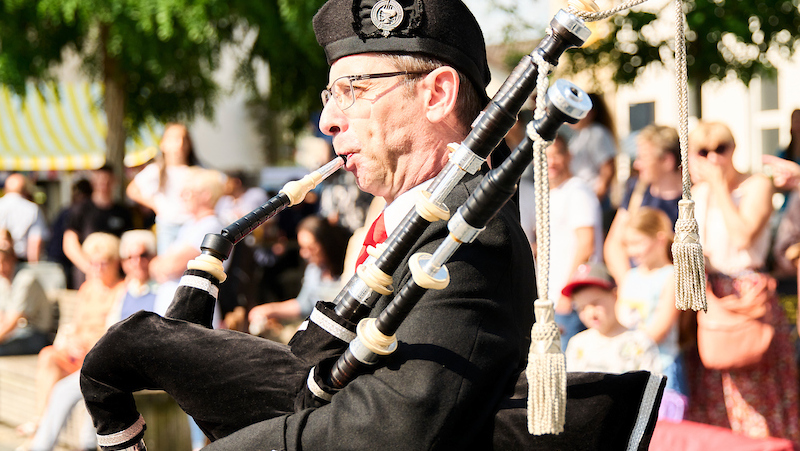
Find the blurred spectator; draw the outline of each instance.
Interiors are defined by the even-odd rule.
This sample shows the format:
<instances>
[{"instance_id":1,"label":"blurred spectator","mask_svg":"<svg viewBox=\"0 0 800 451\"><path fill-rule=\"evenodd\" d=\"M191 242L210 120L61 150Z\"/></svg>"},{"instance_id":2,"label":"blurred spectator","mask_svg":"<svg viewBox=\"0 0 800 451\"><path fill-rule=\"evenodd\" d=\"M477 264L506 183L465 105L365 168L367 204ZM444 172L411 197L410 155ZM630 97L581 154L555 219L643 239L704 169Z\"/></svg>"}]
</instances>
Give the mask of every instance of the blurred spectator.
<instances>
[{"instance_id":1,"label":"blurred spectator","mask_svg":"<svg viewBox=\"0 0 800 451\"><path fill-rule=\"evenodd\" d=\"M93 233L87 237L83 244L83 252L89 256L89 264L86 280L77 292L78 302L69 324L60 325L53 345L43 348L39 354L36 379L37 393L37 420L31 423L26 423L18 427L18 432L23 435L30 435L34 433L51 397L51 391L58 381L79 370L86 354L106 331L108 314L124 288L120 275L119 246L119 237L106 233Z\"/></svg>"},{"instance_id":2,"label":"blurred spectator","mask_svg":"<svg viewBox=\"0 0 800 451\"><path fill-rule=\"evenodd\" d=\"M228 277L225 283L221 285L218 299L221 312L228 327L243 331L245 309L257 303L255 294L257 277L254 258L254 253L258 243L262 237L265 227L259 227L235 245L229 259ZM226 226L238 220L266 203L269 199L265 190L259 187L253 187L249 181L247 174L239 170L226 172L223 195L217 202L215 208L216 214L222 223ZM225 318L231 313L237 311L231 318Z\"/></svg>"},{"instance_id":3,"label":"blurred spectator","mask_svg":"<svg viewBox=\"0 0 800 451\"><path fill-rule=\"evenodd\" d=\"M727 318L743 318L732 331L743 331L744 321L758 320L758 334L768 324L774 331L769 346L759 361L743 367L715 364L719 369L709 369L710 362L693 361L694 368L689 368L691 396L688 419L733 429L737 433L756 438L771 436L787 438L800 446L800 418L798 414L798 374L788 323L777 299L774 280L764 272L770 245L768 221L772 213L772 182L762 174L747 174L737 171L733 165L734 139L728 127L720 123L700 122L689 136L689 166L693 178L699 182L692 189L701 242L706 257L708 313L698 312L698 347L704 348L703 341L719 336L719 332L706 336L704 330L718 330ZM727 343L734 358L741 344ZM760 337L740 337L740 340L754 341Z\"/></svg>"},{"instance_id":4,"label":"blurred spectator","mask_svg":"<svg viewBox=\"0 0 800 451\"><path fill-rule=\"evenodd\" d=\"M35 354L50 343L54 317L52 305L48 300L44 291L32 270L23 268L17 271L17 262L10 233L4 229L0 229L0 355L12 355Z\"/></svg>"},{"instance_id":5,"label":"blurred spectator","mask_svg":"<svg viewBox=\"0 0 800 451\"><path fill-rule=\"evenodd\" d=\"M660 365L658 351L655 344L644 332L635 329L630 330L620 323L615 313L617 298L616 283L602 263L589 263L580 265L563 288L562 294L571 299L573 306L588 329L571 338L566 348L566 363L568 371L621 373L631 371L643 370L660 373Z\"/></svg>"},{"instance_id":6,"label":"blurred spectator","mask_svg":"<svg viewBox=\"0 0 800 451\"><path fill-rule=\"evenodd\" d=\"M324 182L320 198L319 214L333 224L339 224L347 228L352 232L365 224L367 210L373 198L371 194L361 191L356 184L355 177L351 172L341 171L332 176Z\"/></svg>"},{"instance_id":7,"label":"blurred spectator","mask_svg":"<svg viewBox=\"0 0 800 451\"><path fill-rule=\"evenodd\" d=\"M614 132L613 118L602 96L596 93L589 93L592 104L592 108L585 117L575 124L569 126L576 131L569 140L569 150L572 156L570 163L570 170L573 175L585 181L594 191L601 205L604 217L609 216L612 211L610 199L610 190L615 174L615 159L617 152L617 139Z\"/></svg>"},{"instance_id":8,"label":"blurred spectator","mask_svg":"<svg viewBox=\"0 0 800 451\"><path fill-rule=\"evenodd\" d=\"M602 249L603 241L600 204L597 198L589 186L581 179L572 175L570 168L571 154L563 137L557 136L553 143L546 149L550 192L550 241L549 290L547 297L556 303L556 322L562 330L562 350L571 336L585 328L571 306L569 299L561 294L572 273L583 263L602 261ZM528 207L521 210L521 222L536 256L536 217L534 192L520 191L521 204Z\"/></svg>"},{"instance_id":9,"label":"blurred spectator","mask_svg":"<svg viewBox=\"0 0 800 451\"><path fill-rule=\"evenodd\" d=\"M778 157L800 164L800 109L796 109L791 113L790 132L791 137L789 145L778 154Z\"/></svg>"},{"instance_id":10,"label":"blurred spectator","mask_svg":"<svg viewBox=\"0 0 800 451\"><path fill-rule=\"evenodd\" d=\"M120 292L108 314L106 321L109 326L139 310L152 311L155 295L154 284L150 277L148 266L150 259L155 253L156 242L154 234L147 230L131 230L122 234L119 245L119 254L124 274L124 287ZM60 380L54 385L42 418L29 447L28 451L52 451L60 433L77 403L82 400L79 381L80 372L76 371ZM82 450L93 450L97 448L96 432L88 415L79 437Z\"/></svg>"},{"instance_id":11,"label":"blurred spectator","mask_svg":"<svg viewBox=\"0 0 800 451\"><path fill-rule=\"evenodd\" d=\"M675 288L674 269L671 259L671 247L673 240L673 226L668 216L661 210L649 207L641 207L631 214L624 232L624 245L627 255L635 264L622 279L616 311L620 322L628 328L641 330L657 344L662 372L668 378L663 405L670 402L671 420L682 420L689 394L679 342L679 321L680 311L675 306Z\"/></svg>"},{"instance_id":12,"label":"blurred spectator","mask_svg":"<svg viewBox=\"0 0 800 451\"><path fill-rule=\"evenodd\" d=\"M14 241L14 250L19 261L35 263L39 261L47 231L46 221L38 205L27 198L27 178L20 173L13 173L6 178L4 186L5 194L0 200L0 227L9 231Z\"/></svg>"},{"instance_id":13,"label":"blurred spectator","mask_svg":"<svg viewBox=\"0 0 800 451\"><path fill-rule=\"evenodd\" d=\"M215 213L214 206L222 194L223 181L221 172L194 166L187 171L182 194L183 201L190 218L180 228L176 239L167 249L164 253L160 253L150 262L150 272L160 285L157 296L155 311L163 313L171 302L180 278L187 267L188 262L201 254L200 246L206 234L220 232L224 226ZM229 260L225 260L225 267L227 270Z\"/></svg>"},{"instance_id":14,"label":"blurred spectator","mask_svg":"<svg viewBox=\"0 0 800 451\"><path fill-rule=\"evenodd\" d=\"M77 289L79 285L74 285L72 276L74 266L65 254L63 248L63 236L66 229L70 214L70 211L78 207L82 203L90 201L92 193L92 186L88 179L81 178L72 185L70 204L60 210L52 224L50 230L50 239L47 246L47 252L48 260L57 263L62 267L66 280L68 289Z\"/></svg>"},{"instance_id":15,"label":"blurred spectator","mask_svg":"<svg viewBox=\"0 0 800 451\"><path fill-rule=\"evenodd\" d=\"M800 292L800 282L798 266L800 259L800 193L796 190L791 193L787 207L779 223L776 234L776 238L772 249L776 264L775 276L787 282L795 282L795 295ZM797 330L800 331L800 314L797 314L796 322Z\"/></svg>"},{"instance_id":16,"label":"blurred spectator","mask_svg":"<svg viewBox=\"0 0 800 451\"><path fill-rule=\"evenodd\" d=\"M215 207L216 213L222 222L229 224L235 221L266 203L269 199L265 190L259 187L250 186L247 175L242 171L229 171L225 173L226 177L223 194L218 201Z\"/></svg>"},{"instance_id":17,"label":"blurred spectator","mask_svg":"<svg viewBox=\"0 0 800 451\"><path fill-rule=\"evenodd\" d=\"M656 208L665 212L673 225L677 219L678 212L677 203L682 195L682 181L680 167L680 146L677 132L671 127L655 125L649 125L640 131L636 138L638 144L637 155L632 166L638 171L638 177L629 179L620 205L615 215L604 244L604 260L611 274L618 280L622 279L631 265L623 247L624 231L631 215L640 207L646 206Z\"/></svg>"},{"instance_id":18,"label":"blurred spectator","mask_svg":"<svg viewBox=\"0 0 800 451\"><path fill-rule=\"evenodd\" d=\"M190 218L184 222L177 231L176 237L163 253L159 252L150 264L150 271L159 285L156 295L154 311L164 313L172 302L179 283L180 278L187 267L188 262L201 254L200 245L208 233L218 234L224 226L216 214L215 206L223 192L223 174L217 171L193 166L186 171L181 196L185 210ZM190 417L190 432L192 437L193 449L197 449L203 445L205 437ZM219 300L216 304L213 323L216 327L222 325L222 320ZM230 268L230 258L222 263L226 271ZM161 225L157 222L157 231L161 230ZM164 244L159 237L158 242Z\"/></svg>"},{"instance_id":19,"label":"blurred spectator","mask_svg":"<svg viewBox=\"0 0 800 451\"><path fill-rule=\"evenodd\" d=\"M321 300L331 301L337 296L343 285L341 278L344 267L345 252L350 234L344 227L332 225L319 216L309 216L298 224L297 236L301 256L307 264L305 269L301 291L296 298L284 301L267 303L254 307L248 315L251 326L251 332L258 335L268 328L280 327L280 322L298 321L310 315L316 303Z\"/></svg>"},{"instance_id":20,"label":"blurred spectator","mask_svg":"<svg viewBox=\"0 0 800 451\"><path fill-rule=\"evenodd\" d=\"M765 167L765 172L771 174L773 183L776 189L783 192L785 198L781 208L776 215L778 225L775 234L772 250L772 273L778 280L778 291L780 295L797 296L798 257L800 257L800 189L800 163L770 155L762 155L762 162ZM795 139L793 135L793 145L800 145L800 138ZM800 116L800 110L795 110L792 117ZM797 324L800 324L800 315L796 315L798 319Z\"/></svg>"},{"instance_id":21,"label":"blurred spectator","mask_svg":"<svg viewBox=\"0 0 800 451\"><path fill-rule=\"evenodd\" d=\"M158 243L158 253L162 254L177 237L178 230L182 224L190 218L181 195L190 167L198 164L188 130L184 124L170 123L165 128L160 144L160 152L156 155L155 160L136 175L127 188L126 193L134 201L147 207L156 213L156 232Z\"/></svg>"},{"instance_id":22,"label":"blurred spectator","mask_svg":"<svg viewBox=\"0 0 800 451\"><path fill-rule=\"evenodd\" d=\"M125 278L125 291L110 313L108 322L113 323L124 319L136 312L141 310L148 311L154 311L157 284L151 277L149 269L150 263L156 254L156 239L154 233L148 230L138 229L128 231L123 234L120 241L120 255L121 265Z\"/></svg>"},{"instance_id":23,"label":"blurred spectator","mask_svg":"<svg viewBox=\"0 0 800 451\"><path fill-rule=\"evenodd\" d=\"M70 211L63 237L63 247L64 253L77 269L72 275L74 285L79 286L88 270L89 256L82 251L81 244L91 233L100 232L108 233L118 237L125 231L132 228L132 216L130 210L122 204L115 202L113 198L114 194L115 179L112 168L107 165L93 171L90 176L92 192L89 202L83 202L78 204Z\"/></svg>"}]
</instances>

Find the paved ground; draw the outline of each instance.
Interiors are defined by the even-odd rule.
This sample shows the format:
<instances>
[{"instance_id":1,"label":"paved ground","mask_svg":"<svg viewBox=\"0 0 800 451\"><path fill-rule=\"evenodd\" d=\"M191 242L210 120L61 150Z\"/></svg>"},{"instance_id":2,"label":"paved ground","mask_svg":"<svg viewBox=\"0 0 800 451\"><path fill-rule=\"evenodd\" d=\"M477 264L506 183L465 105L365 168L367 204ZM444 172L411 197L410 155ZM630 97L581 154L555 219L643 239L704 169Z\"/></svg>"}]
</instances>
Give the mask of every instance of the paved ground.
<instances>
[{"instance_id":1,"label":"paved ground","mask_svg":"<svg viewBox=\"0 0 800 451\"><path fill-rule=\"evenodd\" d=\"M0 423L0 451L14 451L16 448L24 443L24 439L18 436L15 431L12 427L4 423Z\"/></svg>"},{"instance_id":2,"label":"paved ground","mask_svg":"<svg viewBox=\"0 0 800 451\"><path fill-rule=\"evenodd\" d=\"M14 451L26 442L26 439L17 435L14 428L6 424L0 422L0 451ZM61 447L56 447L54 451L70 451L65 448Z\"/></svg>"},{"instance_id":3,"label":"paved ground","mask_svg":"<svg viewBox=\"0 0 800 451\"><path fill-rule=\"evenodd\" d=\"M14 451L16 448L24 443L24 439L18 436L13 428L3 423L0 423L0 451Z\"/></svg>"}]
</instances>

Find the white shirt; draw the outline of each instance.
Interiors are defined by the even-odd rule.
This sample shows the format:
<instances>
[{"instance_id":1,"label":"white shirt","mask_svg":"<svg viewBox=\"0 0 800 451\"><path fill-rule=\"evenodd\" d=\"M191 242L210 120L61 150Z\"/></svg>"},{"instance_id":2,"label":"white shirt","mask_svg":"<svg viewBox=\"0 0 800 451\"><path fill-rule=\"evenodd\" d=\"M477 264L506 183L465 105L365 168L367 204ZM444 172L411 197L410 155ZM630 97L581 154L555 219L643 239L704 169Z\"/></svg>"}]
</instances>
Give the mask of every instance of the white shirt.
<instances>
[{"instance_id":1,"label":"white shirt","mask_svg":"<svg viewBox=\"0 0 800 451\"><path fill-rule=\"evenodd\" d=\"M560 298L562 289L569 279L576 250L575 232L579 227L594 227L594 249L589 261L596 262L602 261L603 232L601 208L596 195L584 181L576 177L572 177L560 185L550 189L550 241L549 290L548 298L555 301ZM521 223L531 242L535 242L536 218L534 191L523 189L526 185L521 185L520 193L521 213Z\"/></svg>"},{"instance_id":2,"label":"white shirt","mask_svg":"<svg viewBox=\"0 0 800 451\"><path fill-rule=\"evenodd\" d=\"M17 193L6 193L0 200L0 229L7 229L10 233L14 241L14 251L18 258L28 260L27 249L29 237L40 237L43 239L47 239L47 227L38 205L26 199Z\"/></svg>"},{"instance_id":3,"label":"white shirt","mask_svg":"<svg viewBox=\"0 0 800 451\"><path fill-rule=\"evenodd\" d=\"M428 188L433 179L429 179L403 193L399 196L390 204L385 207L383 211L384 217L384 222L387 236L391 235L395 228L399 226L410 210L415 207L420 192Z\"/></svg>"},{"instance_id":4,"label":"white shirt","mask_svg":"<svg viewBox=\"0 0 800 451\"><path fill-rule=\"evenodd\" d=\"M645 370L660 374L661 368L658 351L655 343L640 330L628 330L614 337L608 337L591 328L577 334L570 339L565 352L567 371L574 372L594 372L621 373L632 371Z\"/></svg>"},{"instance_id":5,"label":"white shirt","mask_svg":"<svg viewBox=\"0 0 800 451\"><path fill-rule=\"evenodd\" d=\"M189 173L190 166L166 166L166 173L167 180L163 187L160 187L160 174L158 165L150 164L134 177L133 181L144 197L152 197L157 210L156 221L174 224L182 224L191 218L185 208L181 193L185 185L185 180Z\"/></svg>"}]
</instances>

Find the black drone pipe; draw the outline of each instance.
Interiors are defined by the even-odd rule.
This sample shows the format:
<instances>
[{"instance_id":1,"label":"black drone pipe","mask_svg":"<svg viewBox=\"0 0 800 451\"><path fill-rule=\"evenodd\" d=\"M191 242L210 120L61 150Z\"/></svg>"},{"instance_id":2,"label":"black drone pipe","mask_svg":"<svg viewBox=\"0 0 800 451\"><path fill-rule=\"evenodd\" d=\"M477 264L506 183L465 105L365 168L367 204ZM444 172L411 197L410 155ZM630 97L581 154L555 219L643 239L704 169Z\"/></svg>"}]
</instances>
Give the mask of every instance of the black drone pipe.
<instances>
[{"instance_id":1,"label":"black drone pipe","mask_svg":"<svg viewBox=\"0 0 800 451\"><path fill-rule=\"evenodd\" d=\"M300 203L308 192L344 165L346 161L344 155L335 158L320 168L297 181L292 181L286 184L278 194L274 196L265 203L223 229L219 234L207 234L201 245L201 251L223 261L229 257L234 245L240 241L258 227L276 214L288 207Z\"/></svg>"},{"instance_id":2,"label":"black drone pipe","mask_svg":"<svg viewBox=\"0 0 800 451\"><path fill-rule=\"evenodd\" d=\"M335 389L341 389L363 371L374 365L381 355L387 355L394 351L397 344L394 334L427 289L446 285L447 277L444 265L462 243L470 243L513 195L522 174L532 160L534 139L529 132L525 138L502 164L484 177L476 191L472 194L448 223L450 234L433 255L419 254L412 257L410 265L413 275L376 319L359 322L357 337L334 365L326 384ZM543 117L532 122L529 126L545 140L553 140L559 127L566 122L573 123L584 117L592 105L585 93L567 81L560 80L547 93L547 107Z\"/></svg>"}]
</instances>

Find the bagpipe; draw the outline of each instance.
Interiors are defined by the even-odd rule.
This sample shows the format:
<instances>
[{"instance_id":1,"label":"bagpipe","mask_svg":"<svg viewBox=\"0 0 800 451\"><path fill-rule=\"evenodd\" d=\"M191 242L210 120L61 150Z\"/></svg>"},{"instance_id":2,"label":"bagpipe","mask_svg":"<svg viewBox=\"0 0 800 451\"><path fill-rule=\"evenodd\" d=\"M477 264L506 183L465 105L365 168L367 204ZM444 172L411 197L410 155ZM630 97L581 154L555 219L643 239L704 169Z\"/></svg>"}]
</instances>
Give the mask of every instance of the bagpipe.
<instances>
[{"instance_id":1,"label":"bagpipe","mask_svg":"<svg viewBox=\"0 0 800 451\"><path fill-rule=\"evenodd\" d=\"M586 94L573 84L560 79L537 100L537 116L528 124L525 138L500 164L483 177L478 188L452 216L443 201L466 174L476 174L516 121L518 112L537 87L541 90L551 69L565 50L583 45L590 33L582 19L561 9L550 23L549 33L531 53L524 56L472 125L472 130L461 143L448 145L451 151L449 161L419 198L416 204L383 244L369 250L369 258L361 265L332 303L319 302L310 317L305 332L290 342L293 351L306 361L319 363L311 368L303 393L298 397L297 408L325 405L350 382L397 349L395 333L426 290L446 288L449 278L446 263L461 246L473 242L484 227L513 196L523 172L564 123L575 123L589 112L591 104ZM618 427L604 426L597 432L596 447L615 446L621 438L637 435L646 448L654 423L654 414L664 386L664 378L641 373L625 376L603 375L604 384L595 377L562 377L563 395L568 399L580 395L583 400L597 396L606 400L604 417L616 414ZM189 269L208 272L222 282L225 278L221 262L229 257L234 245L261 224L282 210L300 202L305 195L344 164L343 158L337 158L298 181L289 183L267 203L215 234L206 235L201 246L201 256L189 263ZM586 437L572 437L583 426L578 417L563 418L563 410L553 421L566 425L566 433L561 435L495 434L495 448L500 449L534 449L540 443L556 444L563 449L582 449ZM395 292L391 276L406 259L413 246L430 224L445 219L449 234L433 254L416 254L408 260L412 278ZM504 402L496 419L495 431L519 430L525 423L526 411L518 404L529 386L543 387L538 380L530 383L523 372L517 384L518 391ZM610 386L642 389L624 404L609 391ZM369 318L379 297L393 295L391 303L373 318ZM648 409L641 407L644 398L648 398ZM631 412L630 417L620 413L620 409ZM641 410L646 410L645 420L641 420Z\"/></svg>"}]
</instances>

